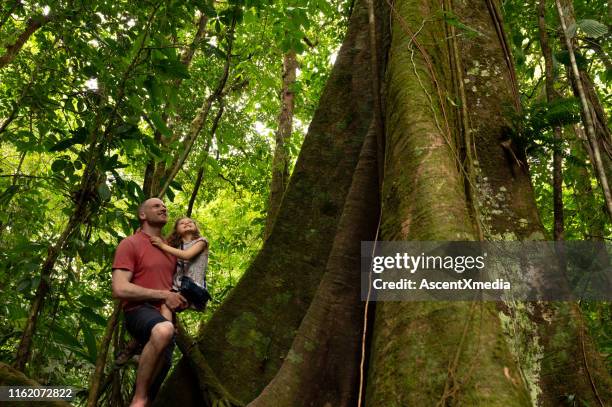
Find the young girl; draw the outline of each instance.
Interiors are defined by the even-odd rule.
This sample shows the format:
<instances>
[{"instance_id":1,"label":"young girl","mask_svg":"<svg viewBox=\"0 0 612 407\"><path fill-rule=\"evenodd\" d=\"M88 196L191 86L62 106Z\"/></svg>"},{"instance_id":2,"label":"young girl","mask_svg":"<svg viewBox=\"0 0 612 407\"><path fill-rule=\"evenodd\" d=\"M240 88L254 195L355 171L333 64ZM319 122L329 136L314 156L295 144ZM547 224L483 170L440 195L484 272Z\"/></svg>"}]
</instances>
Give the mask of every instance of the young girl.
<instances>
[{"instance_id":1,"label":"young girl","mask_svg":"<svg viewBox=\"0 0 612 407\"><path fill-rule=\"evenodd\" d=\"M177 219L174 225L173 232L168 236L168 245L160 237L150 237L152 244L164 251L177 257L177 270L173 282L173 289L182 294L189 302L191 308L200 310L204 308L205 303L210 298L206 289L206 272L208 261L208 241L201 236L195 221L187 217ZM167 320L172 321L172 311L164 304L161 309L161 313Z\"/></svg>"}]
</instances>

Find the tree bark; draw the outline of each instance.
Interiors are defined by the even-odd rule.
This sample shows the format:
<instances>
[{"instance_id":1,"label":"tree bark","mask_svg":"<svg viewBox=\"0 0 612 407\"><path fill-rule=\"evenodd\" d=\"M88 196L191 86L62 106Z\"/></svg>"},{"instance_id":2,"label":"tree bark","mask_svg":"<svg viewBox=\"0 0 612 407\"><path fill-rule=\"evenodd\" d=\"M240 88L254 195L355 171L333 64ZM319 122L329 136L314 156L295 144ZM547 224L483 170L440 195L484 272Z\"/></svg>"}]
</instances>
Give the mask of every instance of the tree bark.
<instances>
[{"instance_id":1,"label":"tree bark","mask_svg":"<svg viewBox=\"0 0 612 407\"><path fill-rule=\"evenodd\" d=\"M89 392L87 403L87 407L96 407L100 393L101 386L104 375L104 369L106 365L107 356L116 327L121 307L120 303L116 303L113 312L110 317L106 327L104 336L98 348L98 356L96 361L95 370L90 379Z\"/></svg>"},{"instance_id":2,"label":"tree bark","mask_svg":"<svg viewBox=\"0 0 612 407\"><path fill-rule=\"evenodd\" d=\"M382 190L381 240L475 240L479 226L487 240L542 240L544 236L534 199L524 152L511 142L512 128L508 105L519 109L513 67L495 2L479 8L461 0L452 11L466 25L484 34L476 39L457 35L457 52L446 46L444 21L436 18L438 5L428 0L401 0L391 6L391 43L385 80L382 87L387 149ZM373 120L373 101L366 91L372 81L365 1L356 1L347 35L308 134L270 237L237 286L200 333L198 347L216 376L232 396L245 403L253 399L270 383L253 405L331 405L355 402L354 360L342 350L347 366L338 367L334 354L340 343L354 350L354 335L309 337L324 331L329 317L323 314L326 309L345 310L342 295L327 303L334 286L328 279L341 275L342 284L354 284L347 278L349 259L337 257L347 232L358 225L344 226L353 197L345 198L354 173L357 151ZM371 341L365 400L368 405L400 406L461 405L522 406L560 404L559 395L572 394L596 406L595 387L604 401L610 392L609 378L586 336L575 304L519 304L515 309L506 304L451 302L409 303L377 303ZM184 384L197 378L184 358L158 397L157 404L196 405L204 401L198 389ZM447 94L454 95L449 52L455 52L466 84L465 97L469 120L459 120L449 106ZM473 152L474 180L456 148L464 134L471 134L472 143L463 143ZM347 327L354 311L331 313L340 327ZM317 366L324 366L330 373L319 372L324 378L312 377ZM463 133L453 123L470 123ZM477 206L480 220L470 215L472 206ZM340 225L340 208L347 209ZM329 273L320 280L327 263ZM321 290L311 300L316 286Z\"/></svg>"},{"instance_id":3,"label":"tree bark","mask_svg":"<svg viewBox=\"0 0 612 407\"><path fill-rule=\"evenodd\" d=\"M383 191L383 218L380 240L475 240L478 228L472 223L464 186L467 173L458 153L450 123L456 122L443 95L453 87L451 70L448 63L452 49L442 46L445 29L443 22L434 22L429 19L438 11L429 1L396 1L391 12L392 29L391 44L386 81L386 108L387 150ZM503 405L512 406L529 405L529 398L516 363L505 340L494 303L438 302L377 302L366 391L366 405L406 406L411 405ZM464 23L484 33L477 41L459 41L459 56L469 91L466 96L471 128L465 130L473 136L477 146L488 137L496 138L486 146L491 148L492 160L504 159L497 126L502 124L494 115L498 106L483 101L481 105L491 107L490 117L471 112L476 108L472 100L476 92L488 95L487 78L482 71L503 77L505 99L514 105L508 65L498 41L497 29L486 7L474 7L462 2L451 11Z\"/></svg>"},{"instance_id":4,"label":"tree bark","mask_svg":"<svg viewBox=\"0 0 612 407\"><path fill-rule=\"evenodd\" d=\"M289 180L289 163L290 157L286 144L290 139L292 131L292 127L294 104L294 92L293 88L296 78L297 63L295 51L291 50L283 55L283 67L281 97L281 110L278 121L278 127L275 138L276 143L272 165L272 175L270 189L270 194L264 236L266 238L270 235L278 210L281 204L283 195Z\"/></svg>"},{"instance_id":5,"label":"tree bark","mask_svg":"<svg viewBox=\"0 0 612 407\"><path fill-rule=\"evenodd\" d=\"M321 99L320 107L314 115L289 184L273 231L260 252L235 288L199 334L199 348L217 377L235 397L245 402L254 399L277 372L284 359L323 274L338 223L363 141L372 119L372 102L369 90L370 80L368 34L362 30L367 24L367 16L362 11L354 13L345 39ZM156 405L167 403L190 405L203 402L195 391L182 383L193 380L194 374L186 361L181 361L156 399ZM357 9L364 7L359 1Z\"/></svg>"},{"instance_id":6,"label":"tree bark","mask_svg":"<svg viewBox=\"0 0 612 407\"><path fill-rule=\"evenodd\" d=\"M361 344L364 305L360 298L360 281L359 277L361 241L371 241L375 239L379 209L377 158L376 149L377 139L375 126L373 121L365 140L346 201L324 275L318 289L285 360L278 373L257 399L250 403L248 407L285 406L353 406L357 405L359 377L359 352Z\"/></svg>"}]
</instances>

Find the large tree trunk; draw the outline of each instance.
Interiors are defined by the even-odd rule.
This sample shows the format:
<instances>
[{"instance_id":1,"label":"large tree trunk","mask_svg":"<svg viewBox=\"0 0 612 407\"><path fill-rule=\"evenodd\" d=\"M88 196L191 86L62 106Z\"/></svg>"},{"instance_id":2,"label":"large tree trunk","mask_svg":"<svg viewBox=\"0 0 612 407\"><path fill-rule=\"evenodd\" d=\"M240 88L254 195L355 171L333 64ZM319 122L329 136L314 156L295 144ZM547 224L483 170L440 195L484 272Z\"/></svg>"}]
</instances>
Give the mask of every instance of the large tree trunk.
<instances>
[{"instance_id":1,"label":"large tree trunk","mask_svg":"<svg viewBox=\"0 0 612 407\"><path fill-rule=\"evenodd\" d=\"M355 13L358 17L352 18L347 35L321 99L321 106L314 115L271 234L261 251L232 292L199 334L199 345L202 353L219 379L234 396L246 402L255 398L276 373L291 346L295 333L308 308L325 268L344 203L358 159L360 149L372 119L372 105L369 85L371 80L367 26L367 15ZM195 376L184 359L179 364L158 397L156 405L176 404L191 405L202 402L197 387L193 388L184 384L193 381Z\"/></svg>"},{"instance_id":2,"label":"large tree trunk","mask_svg":"<svg viewBox=\"0 0 612 407\"><path fill-rule=\"evenodd\" d=\"M457 134L470 134L478 147L480 170L490 169L489 163L503 167L508 174L512 163L505 160L503 147L504 135L500 128L505 122L493 117L501 107L498 100L481 101L489 116L474 110L480 108L471 100L477 96L503 97L513 106L509 72L494 23L486 6L476 7L462 3L451 10L466 24L485 34L476 41L461 41L449 48L440 39L445 31L443 22L432 19L440 10L429 1L396 1L392 13L392 39L387 72L387 156L383 192L383 213L382 240L475 240L479 229L469 214L482 212L487 221L487 212L471 210L470 205L482 205L481 199L468 200L465 191L476 188L455 146L462 144ZM396 406L419 405L473 405L510 406L529 405L529 398L515 361L506 342L495 303L439 302L386 302L377 303L365 404ZM467 103L470 127L463 133L452 127L461 113L453 111L442 96L452 92L452 77L467 84L463 103ZM504 76L504 91L498 96L491 87L489 75ZM451 72L449 60L456 60L457 72Z\"/></svg>"},{"instance_id":3,"label":"large tree trunk","mask_svg":"<svg viewBox=\"0 0 612 407\"><path fill-rule=\"evenodd\" d=\"M350 405L356 401L356 349L361 331L353 317L362 315L363 305L355 303L353 311L345 308L353 297L335 292L338 283L352 288L347 241L351 231L363 230L377 213L364 214L360 225L346 223L364 208L352 205L353 192L345 199L350 183L362 178L362 167L353 175L358 149L373 120L367 16L364 0L356 2L346 38L306 140L270 238L235 290L199 334L198 348L220 381L235 398L248 403L270 382L253 405L288 407L303 405ZM519 108L513 68L496 4L489 0L479 8L464 0L444 8L483 34L474 39L460 34L445 42L449 29L439 18L439 5L427 0L396 0L386 21L391 21L391 44L382 92L387 140L382 196L381 240L540 240L544 238L523 152L511 142L511 112ZM586 336L575 305L471 303L462 302L396 303L377 303L373 329L367 328L371 341L365 400L371 406L469 405L506 406L559 405L559 395L572 394L593 405L608 397L609 379ZM156 404L196 405L203 402L189 364L183 359L163 390ZM338 366L338 354L343 356L347 366ZM456 110L448 100L461 100ZM368 234L359 232L352 239L359 240ZM465 83L462 92L453 82ZM327 272L319 286L327 262Z\"/></svg>"},{"instance_id":4,"label":"large tree trunk","mask_svg":"<svg viewBox=\"0 0 612 407\"><path fill-rule=\"evenodd\" d=\"M278 373L257 399L250 403L248 407L287 406L353 406L357 404L357 391L359 379L359 350L361 346L364 304L360 299L360 242L374 240L377 227L378 199L378 182L375 127L371 125L371 130L366 138L347 198L324 276L308 311L301 324L288 355Z\"/></svg>"}]
</instances>

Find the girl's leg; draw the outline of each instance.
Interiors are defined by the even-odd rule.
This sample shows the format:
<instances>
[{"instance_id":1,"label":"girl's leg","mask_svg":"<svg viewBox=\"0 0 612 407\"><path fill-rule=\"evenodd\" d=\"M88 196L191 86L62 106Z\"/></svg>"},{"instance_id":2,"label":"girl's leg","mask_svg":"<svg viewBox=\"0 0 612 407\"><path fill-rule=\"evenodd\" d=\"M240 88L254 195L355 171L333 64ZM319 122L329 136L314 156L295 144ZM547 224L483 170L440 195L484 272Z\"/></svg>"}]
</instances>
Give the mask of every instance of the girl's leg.
<instances>
[{"instance_id":1,"label":"girl's leg","mask_svg":"<svg viewBox=\"0 0 612 407\"><path fill-rule=\"evenodd\" d=\"M172 311L164 304L162 304L161 309L160 311L162 316L169 321L173 323L173 318Z\"/></svg>"}]
</instances>

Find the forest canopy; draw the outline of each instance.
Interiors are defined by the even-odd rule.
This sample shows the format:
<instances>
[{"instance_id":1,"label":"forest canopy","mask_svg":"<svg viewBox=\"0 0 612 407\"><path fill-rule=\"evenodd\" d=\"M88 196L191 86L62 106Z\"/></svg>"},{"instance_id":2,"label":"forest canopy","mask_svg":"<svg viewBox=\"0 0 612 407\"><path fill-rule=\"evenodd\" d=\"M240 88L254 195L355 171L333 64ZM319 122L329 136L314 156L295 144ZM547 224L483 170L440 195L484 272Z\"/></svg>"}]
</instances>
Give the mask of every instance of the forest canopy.
<instances>
[{"instance_id":1,"label":"forest canopy","mask_svg":"<svg viewBox=\"0 0 612 407\"><path fill-rule=\"evenodd\" d=\"M75 387L75 405L128 405L135 380L136 362L119 367L114 361L129 340L118 305L111 296L111 266L117 244L139 227L137 208L146 198L159 197L167 204L170 220L163 233L169 235L174 220L186 215L194 219L211 246L207 285L213 299L204 312L181 312L174 371L160 397L172 401L172 384L193 376L185 404L291 406L298 399L315 403L388 405L396 395L399 405L469 405L482 397L460 388L455 373L473 387L489 372L460 371L473 349L458 350L456 359L432 360L423 371L434 379L397 390L402 378L413 377L415 370L393 369L396 380L383 375L384 365L415 362L409 357L390 360L403 346L398 332L424 318L457 334L447 343L461 343L475 318L472 308L452 308L469 323L448 322L447 308L413 310L415 320L402 320L393 305L367 306L357 297L335 295L333 285L360 279L346 273L358 263L360 240L584 240L604 244L612 239L612 92L612 5L604 0L488 0L473 6L464 1L292 0L138 0L4 0L0 5L0 320L0 359L4 372L16 372L44 385ZM609 404L612 363L612 311L608 302L583 302L567 309L483 306L483 338L508 338L508 350L485 360L501 379L491 379L491 388L503 387L504 375L514 386L489 405ZM564 382L558 370L565 360L551 338L568 328L566 349L582 351L586 367ZM321 356L305 338L335 327L324 315L338 315L337 326L351 333L324 339L332 356ZM419 350L430 340L442 348L445 339L425 329L404 338L415 346L405 351L420 360ZM540 327L528 330L550 315L559 331ZM315 366L332 366L324 379L314 379ZM530 334L537 331L540 349L528 348ZM539 364L548 351L559 366ZM307 361L302 373L290 363ZM334 381L350 368L345 380Z\"/></svg>"}]
</instances>

